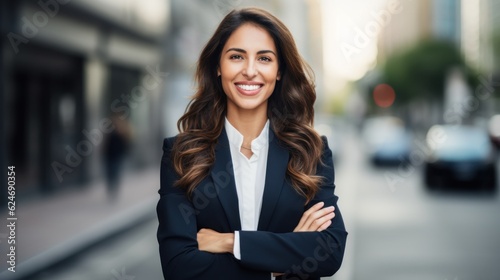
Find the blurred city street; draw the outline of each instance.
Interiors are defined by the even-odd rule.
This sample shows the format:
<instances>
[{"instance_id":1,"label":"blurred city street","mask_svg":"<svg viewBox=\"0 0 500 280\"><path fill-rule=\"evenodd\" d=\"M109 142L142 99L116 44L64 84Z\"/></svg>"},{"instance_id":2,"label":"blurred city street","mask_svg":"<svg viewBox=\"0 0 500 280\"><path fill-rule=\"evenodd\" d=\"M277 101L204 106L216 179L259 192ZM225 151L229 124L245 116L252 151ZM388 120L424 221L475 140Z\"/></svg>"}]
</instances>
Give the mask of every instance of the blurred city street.
<instances>
[{"instance_id":1,"label":"blurred city street","mask_svg":"<svg viewBox=\"0 0 500 280\"><path fill-rule=\"evenodd\" d=\"M500 280L500 34L500 0L126 0L6 0L0 2L0 133L0 200L2 204L0 215L0 280L163 280L156 237L158 223L155 211L158 195L163 138L179 134L177 124L197 86L193 79L201 50L225 15L233 9L252 6L265 9L278 17L290 29L299 53L314 71L316 96L314 129L327 136L334 155L338 201L349 234L344 263L333 280ZM10 218L17 218L15 230L8 228ZM15 274L8 270L12 258L15 262Z\"/></svg>"}]
</instances>

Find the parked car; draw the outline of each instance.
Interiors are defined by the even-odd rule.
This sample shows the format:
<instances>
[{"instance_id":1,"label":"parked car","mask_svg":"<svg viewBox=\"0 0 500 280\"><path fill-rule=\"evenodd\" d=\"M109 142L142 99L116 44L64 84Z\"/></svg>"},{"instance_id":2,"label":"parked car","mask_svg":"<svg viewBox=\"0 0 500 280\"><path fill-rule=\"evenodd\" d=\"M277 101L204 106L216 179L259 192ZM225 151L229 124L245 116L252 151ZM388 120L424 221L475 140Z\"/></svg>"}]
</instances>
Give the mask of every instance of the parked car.
<instances>
[{"instance_id":1,"label":"parked car","mask_svg":"<svg viewBox=\"0 0 500 280\"><path fill-rule=\"evenodd\" d=\"M374 165L398 165L407 160L411 150L411 133L406 129L402 120L394 117L375 117L365 120L363 127L362 134L365 144L368 157Z\"/></svg>"},{"instance_id":2,"label":"parked car","mask_svg":"<svg viewBox=\"0 0 500 280\"><path fill-rule=\"evenodd\" d=\"M426 162L424 170L425 174L425 182L429 189L450 187L452 188L487 189L495 189L497 178L497 171L494 150L489 140L488 133L483 129L471 126L447 125L438 125L431 127L427 134L427 143L430 149L429 157Z\"/></svg>"}]
</instances>

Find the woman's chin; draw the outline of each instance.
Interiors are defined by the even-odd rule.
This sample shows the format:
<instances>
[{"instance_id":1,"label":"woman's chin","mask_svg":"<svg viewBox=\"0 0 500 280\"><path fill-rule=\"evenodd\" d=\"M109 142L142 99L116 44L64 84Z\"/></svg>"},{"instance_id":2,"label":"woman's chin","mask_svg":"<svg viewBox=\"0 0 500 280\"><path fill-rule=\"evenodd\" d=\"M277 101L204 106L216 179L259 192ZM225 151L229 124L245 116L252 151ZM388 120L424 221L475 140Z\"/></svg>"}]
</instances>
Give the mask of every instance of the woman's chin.
<instances>
[{"instance_id":1,"label":"woman's chin","mask_svg":"<svg viewBox=\"0 0 500 280\"><path fill-rule=\"evenodd\" d=\"M267 102L263 102L255 100L243 100L245 101L241 101L234 104L237 109L239 110L254 111L267 106Z\"/></svg>"}]
</instances>

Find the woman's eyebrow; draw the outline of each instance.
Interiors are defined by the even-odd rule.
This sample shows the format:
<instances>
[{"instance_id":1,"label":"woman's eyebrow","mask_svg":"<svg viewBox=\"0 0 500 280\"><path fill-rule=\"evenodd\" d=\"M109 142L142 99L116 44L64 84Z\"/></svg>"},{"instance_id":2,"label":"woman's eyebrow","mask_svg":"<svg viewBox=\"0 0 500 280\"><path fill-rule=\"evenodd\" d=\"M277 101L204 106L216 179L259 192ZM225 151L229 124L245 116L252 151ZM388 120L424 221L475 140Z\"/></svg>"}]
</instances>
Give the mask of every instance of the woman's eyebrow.
<instances>
[{"instance_id":1,"label":"woman's eyebrow","mask_svg":"<svg viewBox=\"0 0 500 280\"><path fill-rule=\"evenodd\" d=\"M247 51L243 49L239 48L231 48L227 50L226 53L230 51L234 51L243 53L247 53ZM261 50L256 53L258 54L271 53L275 55L276 56L275 52L271 50Z\"/></svg>"}]
</instances>

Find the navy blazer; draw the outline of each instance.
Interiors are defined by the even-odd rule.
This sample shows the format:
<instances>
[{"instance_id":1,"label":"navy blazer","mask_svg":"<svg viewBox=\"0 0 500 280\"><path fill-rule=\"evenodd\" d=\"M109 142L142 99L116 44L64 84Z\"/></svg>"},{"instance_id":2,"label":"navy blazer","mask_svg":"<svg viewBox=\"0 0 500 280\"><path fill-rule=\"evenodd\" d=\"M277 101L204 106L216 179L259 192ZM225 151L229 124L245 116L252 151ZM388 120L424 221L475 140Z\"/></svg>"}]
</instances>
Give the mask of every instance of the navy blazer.
<instances>
[{"instance_id":1,"label":"navy blazer","mask_svg":"<svg viewBox=\"0 0 500 280\"><path fill-rule=\"evenodd\" d=\"M257 231L241 231L238 202L228 138L224 129L219 139L215 151L215 162L209 175L197 186L190 200L182 189L173 186L178 177L172 165L171 150L176 137L164 139L163 148L164 152L161 163L161 174L160 199L157 206L159 226L157 235L162 268L165 279L228 280L243 280L270 279L270 272L285 272L286 274L276 279L316 279L320 277L333 275L340 267L343 257L347 235L341 214L337 206L338 197L334 195L334 174L332 153L324 136L322 138L324 145L322 160L325 165L319 164L317 168L317 175L324 177L324 181L314 199L306 205L305 198L295 191L286 175L289 152L274 135L273 131L269 128L269 148L264 193ZM241 260L237 260L231 253L216 254L198 250L197 233L201 228L209 228L222 233L240 231L240 240ZM335 216L330 226L322 232L293 232L304 211L319 201L323 201L326 206L335 205Z\"/></svg>"}]
</instances>

